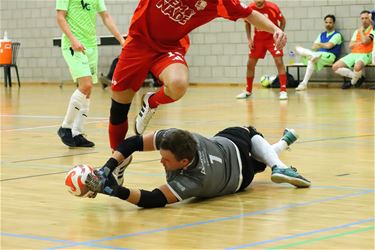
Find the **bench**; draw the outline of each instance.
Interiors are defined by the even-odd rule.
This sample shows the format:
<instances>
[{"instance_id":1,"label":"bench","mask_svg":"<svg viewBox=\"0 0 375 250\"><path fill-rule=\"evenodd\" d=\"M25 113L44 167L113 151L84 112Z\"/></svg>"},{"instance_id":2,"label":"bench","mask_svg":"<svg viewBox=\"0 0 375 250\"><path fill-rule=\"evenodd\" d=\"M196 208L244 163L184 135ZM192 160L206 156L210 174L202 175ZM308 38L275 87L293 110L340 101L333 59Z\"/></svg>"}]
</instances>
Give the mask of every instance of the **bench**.
<instances>
[{"instance_id":1,"label":"bench","mask_svg":"<svg viewBox=\"0 0 375 250\"><path fill-rule=\"evenodd\" d=\"M301 77L300 70L302 68L306 68L307 66L301 63L293 63L295 64L290 64L286 65L286 72L289 73L289 68L296 68L297 75L297 79L295 79L299 82L301 81ZM366 82L371 83L375 83L375 78L373 79L366 78ZM374 68L375 70L375 64L370 64L365 67L366 68ZM337 80L328 79L324 81L327 82L337 82ZM309 80L309 82L320 82L323 80ZM326 68L331 68L331 65L327 65L323 67Z\"/></svg>"}]
</instances>

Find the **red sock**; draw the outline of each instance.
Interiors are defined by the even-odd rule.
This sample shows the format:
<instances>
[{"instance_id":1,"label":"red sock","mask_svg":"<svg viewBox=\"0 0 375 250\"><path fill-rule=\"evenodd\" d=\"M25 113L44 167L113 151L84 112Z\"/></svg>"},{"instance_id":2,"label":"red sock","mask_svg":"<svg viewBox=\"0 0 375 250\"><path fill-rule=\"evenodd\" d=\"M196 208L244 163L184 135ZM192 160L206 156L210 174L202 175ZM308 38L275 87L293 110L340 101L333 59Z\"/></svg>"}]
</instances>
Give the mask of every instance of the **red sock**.
<instances>
[{"instance_id":1,"label":"red sock","mask_svg":"<svg viewBox=\"0 0 375 250\"><path fill-rule=\"evenodd\" d=\"M157 92L149 98L149 104L151 108L155 108L160 104L165 104L175 102L175 100L171 98L166 95L165 96L164 90L164 86L162 86L158 92Z\"/></svg>"},{"instance_id":2,"label":"red sock","mask_svg":"<svg viewBox=\"0 0 375 250\"><path fill-rule=\"evenodd\" d=\"M279 74L280 86L280 91L286 91L286 88L287 78L286 74Z\"/></svg>"},{"instance_id":3,"label":"red sock","mask_svg":"<svg viewBox=\"0 0 375 250\"><path fill-rule=\"evenodd\" d=\"M247 92L252 93L253 83L253 81L254 77L248 77L246 78L247 82L247 86L246 91L249 91Z\"/></svg>"},{"instance_id":4,"label":"red sock","mask_svg":"<svg viewBox=\"0 0 375 250\"><path fill-rule=\"evenodd\" d=\"M127 119L124 123L116 125L111 124L111 122L109 122L109 128L108 126L110 145L112 150L115 150L125 138L126 135L128 130L128 121Z\"/></svg>"}]
</instances>

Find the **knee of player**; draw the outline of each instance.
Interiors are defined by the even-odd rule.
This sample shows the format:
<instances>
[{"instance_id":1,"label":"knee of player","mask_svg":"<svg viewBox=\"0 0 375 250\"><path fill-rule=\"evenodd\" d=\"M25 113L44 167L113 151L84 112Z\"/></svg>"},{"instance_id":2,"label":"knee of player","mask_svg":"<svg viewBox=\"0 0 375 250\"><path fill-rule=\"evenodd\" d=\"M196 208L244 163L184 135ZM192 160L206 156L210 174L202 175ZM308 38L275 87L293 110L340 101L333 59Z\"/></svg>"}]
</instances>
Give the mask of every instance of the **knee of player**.
<instances>
[{"instance_id":1,"label":"knee of player","mask_svg":"<svg viewBox=\"0 0 375 250\"><path fill-rule=\"evenodd\" d=\"M87 96L90 95L91 91L93 86L92 83L80 83L79 86L79 90L84 94Z\"/></svg>"},{"instance_id":2,"label":"knee of player","mask_svg":"<svg viewBox=\"0 0 375 250\"><path fill-rule=\"evenodd\" d=\"M127 117L130 107L131 104L124 104L117 102L116 101L112 99L112 101L110 111L110 120L111 124L116 125L124 123L127 119Z\"/></svg>"},{"instance_id":3,"label":"knee of player","mask_svg":"<svg viewBox=\"0 0 375 250\"><path fill-rule=\"evenodd\" d=\"M333 68L331 69L335 72L338 68L339 70L339 67L337 63L334 63L331 68Z\"/></svg>"},{"instance_id":4,"label":"knee of player","mask_svg":"<svg viewBox=\"0 0 375 250\"><path fill-rule=\"evenodd\" d=\"M354 65L354 71L358 71L357 72L362 70L363 68L363 63L361 62L357 63Z\"/></svg>"},{"instance_id":5,"label":"knee of player","mask_svg":"<svg viewBox=\"0 0 375 250\"><path fill-rule=\"evenodd\" d=\"M189 85L189 83L187 79L183 77L175 77L171 82L171 90L177 94L184 94L186 91Z\"/></svg>"}]
</instances>

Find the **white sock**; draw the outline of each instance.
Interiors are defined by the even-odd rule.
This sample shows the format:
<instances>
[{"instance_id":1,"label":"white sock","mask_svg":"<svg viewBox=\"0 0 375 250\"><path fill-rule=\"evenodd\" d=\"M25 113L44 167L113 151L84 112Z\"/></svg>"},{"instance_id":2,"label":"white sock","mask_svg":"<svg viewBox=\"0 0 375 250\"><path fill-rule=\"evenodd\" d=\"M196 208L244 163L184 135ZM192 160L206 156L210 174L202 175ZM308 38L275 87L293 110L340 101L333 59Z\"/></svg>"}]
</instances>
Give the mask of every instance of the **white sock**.
<instances>
[{"instance_id":1,"label":"white sock","mask_svg":"<svg viewBox=\"0 0 375 250\"><path fill-rule=\"evenodd\" d=\"M78 112L82 106L85 101L86 97L84 94L77 89L76 89L72 95L70 99L65 117L63 122L62 125L63 128L72 128L73 123Z\"/></svg>"},{"instance_id":2,"label":"white sock","mask_svg":"<svg viewBox=\"0 0 375 250\"><path fill-rule=\"evenodd\" d=\"M307 56L305 57L313 56L313 52L311 50L307 49L297 46L296 49L297 53L302 56Z\"/></svg>"},{"instance_id":3,"label":"white sock","mask_svg":"<svg viewBox=\"0 0 375 250\"><path fill-rule=\"evenodd\" d=\"M279 167L283 168L287 168L287 167L279 158L276 152L273 148L264 138L259 135L254 135L251 140L252 144L252 151L251 153L253 157L257 160L266 164L267 166L272 167L276 165Z\"/></svg>"},{"instance_id":4,"label":"white sock","mask_svg":"<svg viewBox=\"0 0 375 250\"><path fill-rule=\"evenodd\" d=\"M82 134L84 130L84 125L88 115L90 103L90 99L85 99L85 100L78 113L74 122L72 129L72 133L73 137L77 135Z\"/></svg>"},{"instance_id":5,"label":"white sock","mask_svg":"<svg viewBox=\"0 0 375 250\"><path fill-rule=\"evenodd\" d=\"M355 76L354 72L347 68L340 68L338 69L334 72L344 77L354 78Z\"/></svg>"},{"instance_id":6,"label":"white sock","mask_svg":"<svg viewBox=\"0 0 375 250\"><path fill-rule=\"evenodd\" d=\"M302 82L303 84L307 85L307 84L311 77L313 72L314 72L314 65L312 61L311 63L310 59L307 64L307 66L304 78Z\"/></svg>"},{"instance_id":7,"label":"white sock","mask_svg":"<svg viewBox=\"0 0 375 250\"><path fill-rule=\"evenodd\" d=\"M287 150L288 146L287 142L283 140L280 140L276 143L271 145L271 146L278 156L282 151Z\"/></svg>"},{"instance_id":8,"label":"white sock","mask_svg":"<svg viewBox=\"0 0 375 250\"><path fill-rule=\"evenodd\" d=\"M354 71L354 75L356 75L352 78L351 82L352 86L353 84L354 86L361 77L362 75L362 70L360 71Z\"/></svg>"}]
</instances>

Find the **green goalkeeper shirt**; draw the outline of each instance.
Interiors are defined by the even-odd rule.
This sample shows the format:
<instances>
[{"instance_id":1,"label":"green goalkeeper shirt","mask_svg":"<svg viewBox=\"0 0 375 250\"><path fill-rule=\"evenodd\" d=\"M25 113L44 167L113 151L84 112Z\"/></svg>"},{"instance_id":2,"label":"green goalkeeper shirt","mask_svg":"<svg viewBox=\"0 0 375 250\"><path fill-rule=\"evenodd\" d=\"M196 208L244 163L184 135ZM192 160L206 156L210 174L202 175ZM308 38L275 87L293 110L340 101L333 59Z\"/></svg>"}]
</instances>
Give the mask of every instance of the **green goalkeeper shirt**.
<instances>
[{"instance_id":1,"label":"green goalkeeper shirt","mask_svg":"<svg viewBox=\"0 0 375 250\"><path fill-rule=\"evenodd\" d=\"M56 10L62 10L67 11L66 20L73 35L77 38L80 43L86 47L95 47L97 43L96 40L96 14L107 10L104 1L105 0L56 0ZM68 37L64 33L62 36L62 48L67 48L71 47L71 43Z\"/></svg>"}]
</instances>

